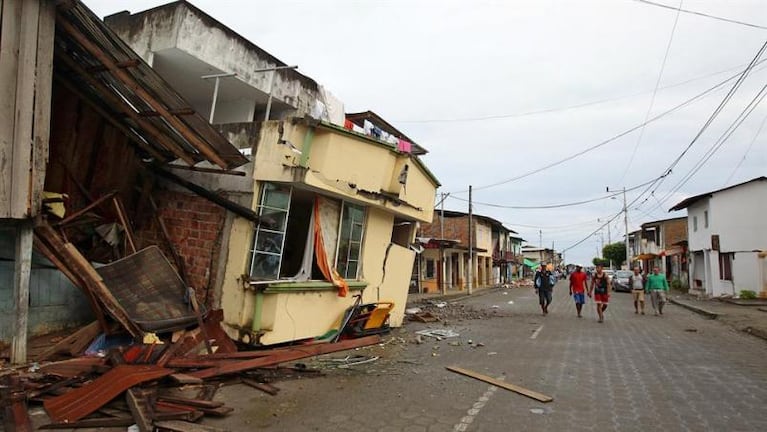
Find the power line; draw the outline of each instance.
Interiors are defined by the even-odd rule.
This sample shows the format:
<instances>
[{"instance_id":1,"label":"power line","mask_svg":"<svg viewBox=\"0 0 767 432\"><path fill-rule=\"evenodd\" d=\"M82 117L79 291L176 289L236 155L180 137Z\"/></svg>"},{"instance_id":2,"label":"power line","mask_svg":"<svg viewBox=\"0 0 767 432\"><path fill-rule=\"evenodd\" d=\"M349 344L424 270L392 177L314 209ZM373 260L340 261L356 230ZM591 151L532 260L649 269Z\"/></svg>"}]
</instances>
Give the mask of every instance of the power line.
<instances>
[{"instance_id":1,"label":"power line","mask_svg":"<svg viewBox=\"0 0 767 432\"><path fill-rule=\"evenodd\" d=\"M642 127L647 124L660 119L696 101L723 86L730 81L738 77L742 76L742 73L738 73L713 86L680 104L675 106L670 109L659 114L642 123L627 130L611 137L601 142L562 159L509 179L482 186L474 187L473 190L481 190L513 182L530 176L562 164L599 148L624 136ZM450 192L455 194L468 192L468 189L464 190ZM753 67L753 63L749 63L749 67ZM763 62L764 60L757 63L758 64Z\"/></svg>"},{"instance_id":2,"label":"power line","mask_svg":"<svg viewBox=\"0 0 767 432\"><path fill-rule=\"evenodd\" d=\"M767 47L767 40L760 48L757 53L746 68L741 74L720 103L695 136L675 160L671 163L666 172L670 174L673 169L696 142L719 114L742 84L746 77L749 73L759 61L758 60L764 52ZM651 192L653 196L665 179L665 176ZM645 200L640 205L644 204Z\"/></svg>"},{"instance_id":3,"label":"power line","mask_svg":"<svg viewBox=\"0 0 767 432\"><path fill-rule=\"evenodd\" d=\"M677 26L683 1L684 0L680 0L679 6L677 9L677 13L674 21L661 66L652 95L644 120L646 122L653 108L659 85L661 81L675 33ZM619 183L622 184L632 164L643 137L645 129L644 125L640 130L638 137L630 158Z\"/></svg>"},{"instance_id":4,"label":"power line","mask_svg":"<svg viewBox=\"0 0 767 432\"><path fill-rule=\"evenodd\" d=\"M695 11L683 9L678 9L667 5L646 0L634 0L637 2L673 10L678 10L685 13L701 16L713 19L731 23L738 24L758 29L767 30L767 27L759 25L713 15Z\"/></svg>"},{"instance_id":5,"label":"power line","mask_svg":"<svg viewBox=\"0 0 767 432\"><path fill-rule=\"evenodd\" d=\"M704 154L684 177L657 203L659 207L669 198L689 181L710 159L723 145L732 135L737 129L762 101L766 95L767 85L765 85L749 103L719 138Z\"/></svg>"},{"instance_id":6,"label":"power line","mask_svg":"<svg viewBox=\"0 0 767 432\"><path fill-rule=\"evenodd\" d=\"M763 128L767 122L767 116L765 116L760 125L756 133L751 141L742 157L727 179L723 186L723 187L730 183L732 178L744 162L752 147L757 140Z\"/></svg>"},{"instance_id":7,"label":"power line","mask_svg":"<svg viewBox=\"0 0 767 432\"><path fill-rule=\"evenodd\" d=\"M394 120L395 123L449 123L472 122L525 117L535 115L559 112L612 102L644 95L652 92L655 90L647 90L631 94L585 102L572 105L533 110L519 113L490 115L475 117L465 117L459 118L437 119L409 120ZM729 72L736 69L740 70L744 65L738 65L726 69L696 77L658 88L657 90L665 90L677 87L714 76Z\"/></svg>"},{"instance_id":8,"label":"power line","mask_svg":"<svg viewBox=\"0 0 767 432\"><path fill-rule=\"evenodd\" d=\"M527 210L534 209L545 209L560 208L576 206L603 200L612 198L622 194L624 191L620 191L606 195L591 199L567 203L542 205L536 206L523 206L505 205L483 202L472 200L472 204L488 206L489 207L509 209ZM625 190L627 191L631 191L647 185L657 180L657 178L641 184ZM465 202L469 200L451 195L449 197L453 199Z\"/></svg>"}]
</instances>

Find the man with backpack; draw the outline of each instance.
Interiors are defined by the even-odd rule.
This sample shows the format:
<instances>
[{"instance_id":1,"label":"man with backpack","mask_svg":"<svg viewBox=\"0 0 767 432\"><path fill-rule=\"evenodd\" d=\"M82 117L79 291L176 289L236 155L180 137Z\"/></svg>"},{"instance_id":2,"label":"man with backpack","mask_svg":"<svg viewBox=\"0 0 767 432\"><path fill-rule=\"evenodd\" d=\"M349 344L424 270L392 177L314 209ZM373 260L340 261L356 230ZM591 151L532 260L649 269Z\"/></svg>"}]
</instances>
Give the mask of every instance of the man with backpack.
<instances>
[{"instance_id":1,"label":"man with backpack","mask_svg":"<svg viewBox=\"0 0 767 432\"><path fill-rule=\"evenodd\" d=\"M552 274L547 268L546 263L542 263L536 272L534 278L534 284L536 292L539 297L539 302L543 315L547 315L548 311L548 306L552 303L553 291Z\"/></svg>"}]
</instances>

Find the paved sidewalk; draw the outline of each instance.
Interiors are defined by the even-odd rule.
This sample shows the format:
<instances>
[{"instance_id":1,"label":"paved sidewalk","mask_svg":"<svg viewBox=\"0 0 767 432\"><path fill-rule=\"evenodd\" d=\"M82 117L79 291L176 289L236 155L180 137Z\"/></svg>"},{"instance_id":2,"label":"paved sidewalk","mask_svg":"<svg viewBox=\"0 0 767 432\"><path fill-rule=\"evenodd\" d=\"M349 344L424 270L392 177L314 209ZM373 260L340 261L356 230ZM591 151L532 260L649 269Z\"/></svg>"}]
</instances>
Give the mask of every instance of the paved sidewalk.
<instances>
[{"instance_id":1,"label":"paved sidewalk","mask_svg":"<svg viewBox=\"0 0 767 432\"><path fill-rule=\"evenodd\" d=\"M752 305L740 305L714 299L700 299L691 295L675 293L672 292L669 296L670 302L693 311L701 315L710 319L714 319L732 328L761 338L767 340L767 307Z\"/></svg>"}]
</instances>

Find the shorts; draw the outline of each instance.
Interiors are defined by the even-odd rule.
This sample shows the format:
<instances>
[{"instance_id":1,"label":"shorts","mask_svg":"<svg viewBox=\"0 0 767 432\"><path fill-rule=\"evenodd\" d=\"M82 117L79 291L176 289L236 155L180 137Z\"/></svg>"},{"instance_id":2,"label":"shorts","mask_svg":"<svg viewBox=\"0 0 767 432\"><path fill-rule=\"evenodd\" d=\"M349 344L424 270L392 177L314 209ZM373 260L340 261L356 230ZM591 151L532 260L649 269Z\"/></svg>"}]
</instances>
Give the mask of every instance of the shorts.
<instances>
[{"instance_id":1,"label":"shorts","mask_svg":"<svg viewBox=\"0 0 767 432\"><path fill-rule=\"evenodd\" d=\"M573 293L573 300L574 300L576 304L584 304L585 302L585 294L583 293Z\"/></svg>"},{"instance_id":2,"label":"shorts","mask_svg":"<svg viewBox=\"0 0 767 432\"><path fill-rule=\"evenodd\" d=\"M632 290L633 301L637 301L644 302L645 300L645 295L644 290Z\"/></svg>"},{"instance_id":3,"label":"shorts","mask_svg":"<svg viewBox=\"0 0 767 432\"><path fill-rule=\"evenodd\" d=\"M609 294L601 294L595 293L594 295L594 299L597 304L607 304L609 301Z\"/></svg>"}]
</instances>

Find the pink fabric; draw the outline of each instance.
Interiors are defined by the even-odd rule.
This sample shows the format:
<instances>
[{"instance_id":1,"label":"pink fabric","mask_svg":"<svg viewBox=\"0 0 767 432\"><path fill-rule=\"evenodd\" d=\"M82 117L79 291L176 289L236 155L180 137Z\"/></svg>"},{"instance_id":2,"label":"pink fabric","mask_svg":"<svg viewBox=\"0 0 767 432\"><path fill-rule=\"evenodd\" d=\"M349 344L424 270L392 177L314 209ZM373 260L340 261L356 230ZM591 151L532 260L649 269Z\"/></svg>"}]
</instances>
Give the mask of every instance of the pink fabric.
<instances>
[{"instance_id":1,"label":"pink fabric","mask_svg":"<svg viewBox=\"0 0 767 432\"><path fill-rule=\"evenodd\" d=\"M412 149L412 145L410 142L400 139L398 141L397 150L403 152L407 153L411 153Z\"/></svg>"}]
</instances>

